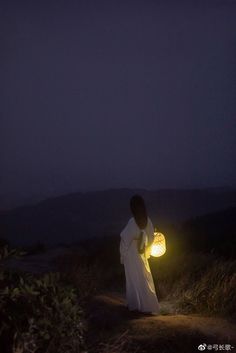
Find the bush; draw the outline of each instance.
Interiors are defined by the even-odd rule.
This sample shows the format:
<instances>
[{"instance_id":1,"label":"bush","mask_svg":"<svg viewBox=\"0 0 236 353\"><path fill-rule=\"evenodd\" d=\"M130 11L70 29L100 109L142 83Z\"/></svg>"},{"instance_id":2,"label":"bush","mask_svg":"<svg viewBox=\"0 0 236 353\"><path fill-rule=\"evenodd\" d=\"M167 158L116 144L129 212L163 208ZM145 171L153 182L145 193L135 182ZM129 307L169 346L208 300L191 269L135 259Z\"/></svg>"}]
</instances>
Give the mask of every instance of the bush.
<instances>
[{"instance_id":1,"label":"bush","mask_svg":"<svg viewBox=\"0 0 236 353\"><path fill-rule=\"evenodd\" d=\"M36 277L28 274L21 275L17 273L6 271L2 269L0 273L1 280L0 301L0 344L4 352L42 353L61 352L81 352L84 346L84 330L85 330L82 310L78 304L77 295L73 288L63 281L59 273L50 273Z\"/></svg>"}]
</instances>

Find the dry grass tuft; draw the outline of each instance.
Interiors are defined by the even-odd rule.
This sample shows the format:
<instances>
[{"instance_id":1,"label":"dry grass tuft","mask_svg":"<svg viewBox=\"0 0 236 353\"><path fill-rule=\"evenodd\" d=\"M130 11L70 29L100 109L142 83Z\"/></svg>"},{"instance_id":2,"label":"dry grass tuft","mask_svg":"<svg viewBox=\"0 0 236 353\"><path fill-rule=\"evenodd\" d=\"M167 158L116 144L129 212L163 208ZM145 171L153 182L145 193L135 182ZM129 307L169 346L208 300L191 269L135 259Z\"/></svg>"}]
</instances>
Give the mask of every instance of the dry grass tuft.
<instances>
[{"instance_id":1,"label":"dry grass tuft","mask_svg":"<svg viewBox=\"0 0 236 353\"><path fill-rule=\"evenodd\" d=\"M138 352L138 349L135 349L133 346L132 349L130 345L131 343L131 339L129 335L128 334L128 330L119 335L114 338L110 339L109 341L105 343L101 342L99 345L97 353L130 353L132 350L132 353L134 353Z\"/></svg>"}]
</instances>

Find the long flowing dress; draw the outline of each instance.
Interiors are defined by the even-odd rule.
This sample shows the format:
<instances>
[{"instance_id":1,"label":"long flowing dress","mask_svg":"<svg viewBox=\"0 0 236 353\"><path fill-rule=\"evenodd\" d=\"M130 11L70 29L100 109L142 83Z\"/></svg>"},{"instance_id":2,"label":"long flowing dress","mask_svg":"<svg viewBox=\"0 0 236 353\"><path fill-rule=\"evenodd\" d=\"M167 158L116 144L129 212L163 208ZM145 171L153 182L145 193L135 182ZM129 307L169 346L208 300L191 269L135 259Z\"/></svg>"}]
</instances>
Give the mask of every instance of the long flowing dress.
<instances>
[{"instance_id":1,"label":"long flowing dress","mask_svg":"<svg viewBox=\"0 0 236 353\"><path fill-rule=\"evenodd\" d=\"M141 312L149 312L155 314L159 314L159 305L151 272L148 260L150 256L150 250L151 246L147 246L144 254L139 254L137 246L137 241L140 234L140 230L136 223L134 218L132 217L119 236L121 237L120 244L120 259L122 264L124 265L126 281L126 297L127 305L129 310L137 310ZM151 220L148 218L147 226L144 230L146 245L148 239L153 239L154 229Z\"/></svg>"}]
</instances>

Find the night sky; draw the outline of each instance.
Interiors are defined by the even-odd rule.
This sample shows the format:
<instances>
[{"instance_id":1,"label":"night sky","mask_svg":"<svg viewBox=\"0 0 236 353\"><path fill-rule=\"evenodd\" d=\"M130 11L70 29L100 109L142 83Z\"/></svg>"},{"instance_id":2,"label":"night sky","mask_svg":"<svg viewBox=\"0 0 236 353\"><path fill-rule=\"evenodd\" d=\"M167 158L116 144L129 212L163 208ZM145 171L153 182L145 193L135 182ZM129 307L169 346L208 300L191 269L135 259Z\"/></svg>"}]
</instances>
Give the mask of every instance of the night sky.
<instances>
[{"instance_id":1,"label":"night sky","mask_svg":"<svg viewBox=\"0 0 236 353\"><path fill-rule=\"evenodd\" d=\"M236 1L219 0L175 1L128 1L74 1L66 0L33 1L0 1L0 30L1 52L0 56L1 124L1 157L0 194L2 198L0 207L16 202L68 192L125 187L137 187L150 189L228 186L236 186Z\"/></svg>"}]
</instances>

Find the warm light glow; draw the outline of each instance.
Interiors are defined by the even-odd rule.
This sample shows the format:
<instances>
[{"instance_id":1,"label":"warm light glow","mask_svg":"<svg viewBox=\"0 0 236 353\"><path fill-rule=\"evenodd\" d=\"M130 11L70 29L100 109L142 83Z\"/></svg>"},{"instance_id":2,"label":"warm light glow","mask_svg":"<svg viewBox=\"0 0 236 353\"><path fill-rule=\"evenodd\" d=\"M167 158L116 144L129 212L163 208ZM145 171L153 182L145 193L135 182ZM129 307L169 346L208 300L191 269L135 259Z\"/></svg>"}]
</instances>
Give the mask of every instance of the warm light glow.
<instances>
[{"instance_id":1,"label":"warm light glow","mask_svg":"<svg viewBox=\"0 0 236 353\"><path fill-rule=\"evenodd\" d=\"M166 251L166 245L165 238L163 234L158 232L154 232L154 241L151 247L151 256L158 257L162 256Z\"/></svg>"}]
</instances>

